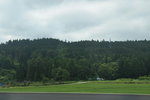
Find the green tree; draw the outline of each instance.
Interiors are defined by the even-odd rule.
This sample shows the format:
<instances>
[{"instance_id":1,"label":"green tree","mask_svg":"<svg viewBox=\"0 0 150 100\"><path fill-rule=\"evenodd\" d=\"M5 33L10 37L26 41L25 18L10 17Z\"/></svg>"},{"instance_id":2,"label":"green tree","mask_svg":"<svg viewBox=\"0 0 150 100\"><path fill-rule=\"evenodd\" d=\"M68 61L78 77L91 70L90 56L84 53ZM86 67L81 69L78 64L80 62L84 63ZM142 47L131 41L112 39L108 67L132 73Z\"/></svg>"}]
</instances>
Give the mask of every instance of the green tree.
<instances>
[{"instance_id":1,"label":"green tree","mask_svg":"<svg viewBox=\"0 0 150 100\"><path fill-rule=\"evenodd\" d=\"M55 81L59 81L60 82L68 80L70 75L68 71L66 69L62 69L60 66L59 68L53 69L52 74L53 77Z\"/></svg>"},{"instance_id":2,"label":"green tree","mask_svg":"<svg viewBox=\"0 0 150 100\"><path fill-rule=\"evenodd\" d=\"M119 66L118 66L117 62L112 62L108 63L104 63L99 65L99 77L103 78L107 80L108 79L109 80L116 79L118 75L118 70Z\"/></svg>"}]
</instances>

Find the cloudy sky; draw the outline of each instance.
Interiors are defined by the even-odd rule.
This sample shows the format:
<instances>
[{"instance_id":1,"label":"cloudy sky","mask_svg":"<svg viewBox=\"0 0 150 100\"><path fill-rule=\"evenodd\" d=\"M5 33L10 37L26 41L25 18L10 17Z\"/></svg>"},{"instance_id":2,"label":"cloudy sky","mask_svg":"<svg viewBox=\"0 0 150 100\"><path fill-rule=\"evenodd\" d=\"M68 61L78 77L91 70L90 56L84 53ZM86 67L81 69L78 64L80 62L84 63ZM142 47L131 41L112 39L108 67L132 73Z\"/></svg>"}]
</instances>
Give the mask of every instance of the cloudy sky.
<instances>
[{"instance_id":1,"label":"cloudy sky","mask_svg":"<svg viewBox=\"0 0 150 100\"><path fill-rule=\"evenodd\" d=\"M90 39L99 40L103 39L108 40L111 38L113 40L133 40L150 39L150 0L0 0L0 42L4 42L11 39L17 39L30 38L30 39L46 37L58 38L58 39L71 41L84 40L92 40Z\"/></svg>"}]
</instances>

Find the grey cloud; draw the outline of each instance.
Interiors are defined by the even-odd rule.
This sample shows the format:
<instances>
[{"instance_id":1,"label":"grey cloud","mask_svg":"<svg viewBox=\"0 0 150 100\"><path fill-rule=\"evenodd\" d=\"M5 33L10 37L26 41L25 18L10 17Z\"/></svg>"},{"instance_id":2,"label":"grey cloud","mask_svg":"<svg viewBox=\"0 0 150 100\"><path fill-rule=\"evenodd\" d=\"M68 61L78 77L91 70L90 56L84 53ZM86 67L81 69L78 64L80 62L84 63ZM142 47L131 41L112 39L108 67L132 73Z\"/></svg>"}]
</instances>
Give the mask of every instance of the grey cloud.
<instances>
[{"instance_id":1,"label":"grey cloud","mask_svg":"<svg viewBox=\"0 0 150 100\"><path fill-rule=\"evenodd\" d=\"M24 5L25 5L31 9L37 9L38 8L39 9L44 7L44 8L58 5L64 2L64 0L25 0L23 1Z\"/></svg>"},{"instance_id":2,"label":"grey cloud","mask_svg":"<svg viewBox=\"0 0 150 100\"><path fill-rule=\"evenodd\" d=\"M57 20L65 27L63 27L65 32L68 32L66 33L74 31L79 31L86 28L98 25L100 21L98 19L100 18L98 18L94 15L89 14L91 13L85 12L73 12L69 13L66 15L64 15L60 16Z\"/></svg>"},{"instance_id":3,"label":"grey cloud","mask_svg":"<svg viewBox=\"0 0 150 100\"><path fill-rule=\"evenodd\" d=\"M14 1L8 0L1 0L6 2L3 5L0 0L0 42L9 40L7 39L24 38L28 38L51 37L63 39L67 38L68 40L88 39L107 39L112 38L112 40L116 40L139 39L146 39L144 38L150 39L150 34L149 36L150 30L149 31L150 23L150 12L149 14L150 0L128 0L124 1L118 0L111 1L113 0L12 0ZM35 16L29 15L27 15L31 13ZM37 15L33 14L37 12ZM91 10L89 9L91 6Z\"/></svg>"}]
</instances>

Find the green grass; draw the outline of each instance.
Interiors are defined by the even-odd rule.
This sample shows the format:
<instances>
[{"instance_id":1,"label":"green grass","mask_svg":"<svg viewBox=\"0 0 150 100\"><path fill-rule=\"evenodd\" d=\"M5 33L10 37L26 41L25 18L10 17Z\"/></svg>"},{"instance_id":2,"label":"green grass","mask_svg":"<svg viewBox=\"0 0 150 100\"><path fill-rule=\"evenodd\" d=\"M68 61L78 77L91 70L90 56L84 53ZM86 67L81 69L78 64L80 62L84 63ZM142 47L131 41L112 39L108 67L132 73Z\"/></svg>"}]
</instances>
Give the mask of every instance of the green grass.
<instances>
[{"instance_id":1,"label":"green grass","mask_svg":"<svg viewBox=\"0 0 150 100\"><path fill-rule=\"evenodd\" d=\"M116 81L101 81L103 82L96 81L92 81L94 82L90 82L79 84L71 84L57 85L41 86L37 86L21 87L16 87L4 88L0 88L0 92L58 92L81 93L115 93L132 94L150 94L150 84L148 83L139 82L135 83L128 82Z\"/></svg>"}]
</instances>

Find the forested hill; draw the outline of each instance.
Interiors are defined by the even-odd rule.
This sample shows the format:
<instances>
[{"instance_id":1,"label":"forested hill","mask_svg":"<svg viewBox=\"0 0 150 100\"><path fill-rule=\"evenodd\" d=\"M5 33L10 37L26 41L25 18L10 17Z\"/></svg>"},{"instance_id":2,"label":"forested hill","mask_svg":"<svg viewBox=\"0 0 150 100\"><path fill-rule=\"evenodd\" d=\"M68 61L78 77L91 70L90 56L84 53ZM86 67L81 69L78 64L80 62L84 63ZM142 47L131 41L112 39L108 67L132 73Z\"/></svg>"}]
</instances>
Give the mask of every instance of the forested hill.
<instances>
[{"instance_id":1,"label":"forested hill","mask_svg":"<svg viewBox=\"0 0 150 100\"><path fill-rule=\"evenodd\" d=\"M26 80L31 81L41 81L45 79L60 81L67 80L90 80L95 79L98 77L106 79L129 78L135 78L146 75L150 75L150 41L145 40L141 41L119 41L115 42L111 41L95 41L93 40L89 41L67 42L62 41L55 39L49 39L43 38L45 39L27 40L17 40L9 41L4 44L0 44L0 82L15 81L22 81Z\"/></svg>"}]
</instances>

